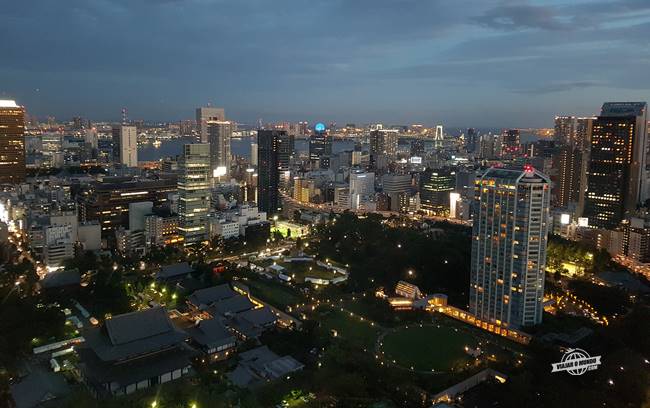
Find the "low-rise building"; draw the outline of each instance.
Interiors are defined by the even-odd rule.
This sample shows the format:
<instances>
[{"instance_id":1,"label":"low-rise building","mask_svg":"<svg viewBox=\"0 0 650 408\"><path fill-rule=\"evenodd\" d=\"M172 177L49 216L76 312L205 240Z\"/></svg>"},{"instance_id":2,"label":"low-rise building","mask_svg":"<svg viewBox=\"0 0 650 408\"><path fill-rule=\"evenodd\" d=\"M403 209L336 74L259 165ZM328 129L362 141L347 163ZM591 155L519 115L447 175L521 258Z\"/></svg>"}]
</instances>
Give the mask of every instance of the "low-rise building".
<instances>
[{"instance_id":1,"label":"low-rise building","mask_svg":"<svg viewBox=\"0 0 650 408\"><path fill-rule=\"evenodd\" d=\"M106 320L103 326L87 328L84 332L85 343L77 350L81 361L79 365L82 378L94 395L100 397L130 394L138 390L144 389L174 380L188 374L191 368L190 359L196 354L185 342L188 338L187 334L175 327L164 308L157 307L116 316Z\"/></svg>"}]
</instances>

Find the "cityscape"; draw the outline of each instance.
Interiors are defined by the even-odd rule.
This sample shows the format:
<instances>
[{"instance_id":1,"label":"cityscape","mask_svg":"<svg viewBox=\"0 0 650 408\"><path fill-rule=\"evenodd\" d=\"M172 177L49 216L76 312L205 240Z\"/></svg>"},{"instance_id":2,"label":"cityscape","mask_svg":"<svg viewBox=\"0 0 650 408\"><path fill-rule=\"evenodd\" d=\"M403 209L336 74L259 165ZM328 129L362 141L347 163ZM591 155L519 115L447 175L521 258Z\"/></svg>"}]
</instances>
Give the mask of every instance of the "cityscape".
<instances>
[{"instance_id":1,"label":"cityscape","mask_svg":"<svg viewBox=\"0 0 650 408\"><path fill-rule=\"evenodd\" d=\"M27 20L52 25L52 39L43 38L43 24L12 45L0 45L9 60L0 83L0 408L404 407L459 408L508 407L650 407L650 123L644 85L627 83L638 78L638 67L599 70L589 44L603 45L598 54L622 59L628 49L614 45L650 28L650 4L632 1L467 2L471 7L415 1L277 3L277 9L246 0L232 6L216 0L155 2L75 1L56 24L50 20L63 11L39 0L33 5L13 4L0 19L9 28ZM204 88L179 90L175 80L188 84L209 74L200 66L178 74L177 57L196 65L186 53L206 43L196 35L208 15L220 13L215 33L257 55L254 61L230 44L208 51L233 56L214 69L222 82L205 79ZM42 57L56 66L54 54L67 44L91 48L86 56L112 59L99 66L63 62L49 73L22 65L37 40ZM472 80L464 77L466 66L443 51L457 47L473 59L476 44L487 47ZM110 35L89 26L115 16L115 39L134 36L120 51L106 42ZM418 63L418 70L397 68L389 74L357 65L385 51L385 67ZM316 10L324 18L310 25L331 25L341 36L302 28ZM459 101L458 94L480 78L504 89L488 92L480 86ZM410 53L423 47L442 56L434 65ZM519 48L547 52L553 64L538 56L532 66ZM563 60L575 70L565 76L556 59L568 50L578 53ZM439 76L446 84L426 91L429 75ZM422 31L437 14L441 19L435 33ZM123 22L137 16L141 25L136 33ZM308 46L329 44L316 59ZM160 31L174 13L179 25ZM490 50L503 68L493 72ZM160 79L171 81L162 100ZM394 75L406 82L394 90Z\"/></svg>"}]
</instances>

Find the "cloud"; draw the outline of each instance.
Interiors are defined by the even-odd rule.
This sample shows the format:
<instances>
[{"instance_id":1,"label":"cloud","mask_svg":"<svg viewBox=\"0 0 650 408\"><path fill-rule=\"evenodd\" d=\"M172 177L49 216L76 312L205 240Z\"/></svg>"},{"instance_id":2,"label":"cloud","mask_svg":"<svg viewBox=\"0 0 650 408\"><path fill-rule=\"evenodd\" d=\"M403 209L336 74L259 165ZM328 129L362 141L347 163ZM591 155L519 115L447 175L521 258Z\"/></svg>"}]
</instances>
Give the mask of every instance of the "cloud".
<instances>
[{"instance_id":1,"label":"cloud","mask_svg":"<svg viewBox=\"0 0 650 408\"><path fill-rule=\"evenodd\" d=\"M584 81L556 81L537 85L530 88L516 89L512 90L517 93L538 95L541 94L546 94L562 92L569 92L582 89L594 87L602 87L607 86L607 83L600 81L582 80Z\"/></svg>"},{"instance_id":2,"label":"cloud","mask_svg":"<svg viewBox=\"0 0 650 408\"><path fill-rule=\"evenodd\" d=\"M571 22L562 21L559 15L553 7L526 5L505 5L490 9L482 15L474 18L478 23L490 28L509 31L512 30L533 29L554 30L567 30L572 28Z\"/></svg>"},{"instance_id":3,"label":"cloud","mask_svg":"<svg viewBox=\"0 0 650 408\"><path fill-rule=\"evenodd\" d=\"M12 40L1 42L0 93L15 96L37 114L52 114L67 117L82 113L98 119L115 117L123 105L136 117L170 119L191 116L191 108L207 101L224 105L234 118L254 122L259 114L280 119L303 118L311 113L345 115L331 120L360 122L367 118L390 122L409 119L424 121L431 111L448 112L450 121L462 122L461 115L469 119L494 99L521 98L518 109L526 108L543 118L530 92L551 96L565 89L580 90L592 101L602 99L604 92L619 92L623 97L645 80L650 52L646 41L650 33L650 0L546 0L539 2L488 0L306 0L67 0L62 3L49 0L8 1L0 15L0 37ZM466 109L458 90L470 88L475 111ZM513 117L512 108L505 103L503 118ZM377 117L386 112L396 117Z\"/></svg>"}]
</instances>

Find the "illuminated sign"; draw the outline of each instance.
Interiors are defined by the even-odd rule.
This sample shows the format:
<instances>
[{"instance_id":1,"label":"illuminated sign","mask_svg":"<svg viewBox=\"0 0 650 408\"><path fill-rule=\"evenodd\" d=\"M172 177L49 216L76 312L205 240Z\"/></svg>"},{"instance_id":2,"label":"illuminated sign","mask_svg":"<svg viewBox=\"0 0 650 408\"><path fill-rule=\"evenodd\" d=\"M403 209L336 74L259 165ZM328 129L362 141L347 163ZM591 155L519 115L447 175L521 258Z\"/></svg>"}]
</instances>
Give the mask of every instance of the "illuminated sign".
<instances>
[{"instance_id":1,"label":"illuminated sign","mask_svg":"<svg viewBox=\"0 0 650 408\"><path fill-rule=\"evenodd\" d=\"M589 222L588 218L584 217L579 217L578 220L578 226L581 227L587 227L589 226Z\"/></svg>"},{"instance_id":2,"label":"illuminated sign","mask_svg":"<svg viewBox=\"0 0 650 408\"><path fill-rule=\"evenodd\" d=\"M326 129L326 125L320 122L314 126L314 130L317 132L324 132Z\"/></svg>"},{"instance_id":3,"label":"illuminated sign","mask_svg":"<svg viewBox=\"0 0 650 408\"><path fill-rule=\"evenodd\" d=\"M570 223L570 215L568 214L561 214L560 218L560 222L562 225L566 225Z\"/></svg>"},{"instance_id":4,"label":"illuminated sign","mask_svg":"<svg viewBox=\"0 0 650 408\"><path fill-rule=\"evenodd\" d=\"M422 157L414 156L410 158L411 165L412 164L421 164L422 162Z\"/></svg>"}]
</instances>

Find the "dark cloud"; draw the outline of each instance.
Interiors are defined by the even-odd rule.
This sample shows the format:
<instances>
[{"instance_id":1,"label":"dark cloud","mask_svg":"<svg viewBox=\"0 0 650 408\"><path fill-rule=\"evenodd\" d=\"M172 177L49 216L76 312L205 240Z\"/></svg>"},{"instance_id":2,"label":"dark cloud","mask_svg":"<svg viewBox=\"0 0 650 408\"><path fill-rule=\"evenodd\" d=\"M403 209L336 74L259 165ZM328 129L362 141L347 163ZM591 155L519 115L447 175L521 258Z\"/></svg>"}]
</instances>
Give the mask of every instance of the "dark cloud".
<instances>
[{"instance_id":1,"label":"dark cloud","mask_svg":"<svg viewBox=\"0 0 650 408\"><path fill-rule=\"evenodd\" d=\"M99 119L117 118L121 106L128 106L133 116L154 119L174 119L192 116L192 107L208 102L223 105L234 119L253 122L259 117L293 120L326 116L337 121L443 121L447 123L507 126L515 115L522 125L538 125L547 119L530 95L536 93L549 98L563 90L579 91L587 99L578 109L592 103L595 110L603 99L639 98L639 84L645 83L650 27L650 2L637 0L605 1L546 0L543 4L522 1L468 0L459 3L446 0L234 0L67 0L63 2L34 0L8 2L0 15L0 37L11 41L0 41L0 95L16 97L33 112L68 117L79 114ZM476 123L493 100L516 100L517 114L509 104L503 104L503 114L490 117L495 123ZM549 102L545 114L551 119L556 108L570 110L572 101L563 94L562 107ZM469 92L475 104L470 110L462 92Z\"/></svg>"},{"instance_id":2,"label":"dark cloud","mask_svg":"<svg viewBox=\"0 0 650 408\"><path fill-rule=\"evenodd\" d=\"M560 16L553 7L526 5L506 5L493 8L489 10L484 14L475 18L477 22L487 27L503 30L537 29L552 30L567 30L572 28L571 22L562 21Z\"/></svg>"}]
</instances>

